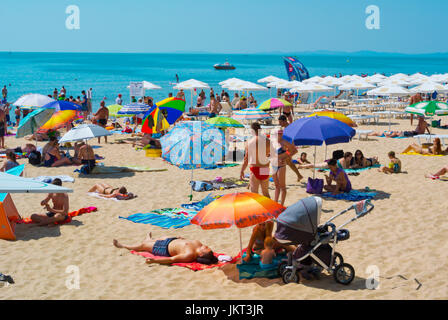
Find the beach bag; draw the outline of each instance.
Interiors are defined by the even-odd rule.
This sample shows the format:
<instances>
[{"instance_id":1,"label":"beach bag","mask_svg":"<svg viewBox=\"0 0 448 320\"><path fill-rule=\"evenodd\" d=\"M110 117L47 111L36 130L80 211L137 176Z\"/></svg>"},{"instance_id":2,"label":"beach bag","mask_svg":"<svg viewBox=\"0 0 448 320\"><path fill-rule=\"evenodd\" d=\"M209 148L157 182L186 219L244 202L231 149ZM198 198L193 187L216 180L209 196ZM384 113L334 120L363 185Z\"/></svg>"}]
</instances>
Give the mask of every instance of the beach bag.
<instances>
[{"instance_id":1,"label":"beach bag","mask_svg":"<svg viewBox=\"0 0 448 320\"><path fill-rule=\"evenodd\" d=\"M41 162L41 153L38 151L33 151L29 154L28 158L29 164L36 166L40 164Z\"/></svg>"},{"instance_id":2,"label":"beach bag","mask_svg":"<svg viewBox=\"0 0 448 320\"><path fill-rule=\"evenodd\" d=\"M306 188L306 192L312 194L322 194L324 182L323 179L316 179L308 178L307 186Z\"/></svg>"},{"instance_id":3,"label":"beach bag","mask_svg":"<svg viewBox=\"0 0 448 320\"><path fill-rule=\"evenodd\" d=\"M212 184L204 182L205 181L191 181L190 183L193 190L194 191L198 192L207 191L213 190L213 188Z\"/></svg>"}]
</instances>

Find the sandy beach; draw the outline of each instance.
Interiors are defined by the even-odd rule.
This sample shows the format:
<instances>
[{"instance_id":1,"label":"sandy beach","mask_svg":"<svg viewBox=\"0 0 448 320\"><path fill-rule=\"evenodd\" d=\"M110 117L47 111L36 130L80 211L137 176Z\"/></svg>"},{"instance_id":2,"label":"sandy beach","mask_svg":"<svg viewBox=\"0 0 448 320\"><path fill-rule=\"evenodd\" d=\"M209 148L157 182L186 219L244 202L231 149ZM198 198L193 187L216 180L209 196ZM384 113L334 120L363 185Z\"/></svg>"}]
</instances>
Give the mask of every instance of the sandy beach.
<instances>
[{"instance_id":1,"label":"sandy beach","mask_svg":"<svg viewBox=\"0 0 448 320\"><path fill-rule=\"evenodd\" d=\"M284 285L280 279L264 279L238 280L238 271L234 264L196 272L176 266L146 265L144 258L116 248L111 244L114 237L125 243L138 243L149 231L155 236L181 236L188 239L196 239L210 246L214 251L234 256L239 252L239 237L237 228L204 231L194 224L177 230L168 230L155 226L129 222L118 217L162 208L177 207L188 202L190 172L179 169L161 160L145 157L145 151L136 151L129 144L100 144L95 153L106 158L101 161L108 165L137 165L169 169L161 172L129 173L78 177L73 171L78 167L43 168L26 165L25 177L45 175L69 175L75 178L75 182L62 184L74 190L70 197L70 210L76 210L83 207L96 206L98 211L75 217L70 224L50 228L18 225L16 229L17 241L0 240L0 272L13 276L15 284L0 288L0 299L239 299L243 300L264 299L446 299L448 295L448 280L444 272L448 267L446 234L448 230L445 181L435 181L423 177L425 173L433 173L446 164L446 158L398 154L415 139L393 139L372 137L367 141L359 141L356 136L351 143L328 146L328 154L337 149L353 152L360 148L367 157L378 156L382 165L387 163L387 153L393 149L402 163L404 173L386 176L373 168L350 178L355 189L373 188L378 192L373 213L348 226L352 237L338 246L346 261L355 267L357 277L349 287L336 284L331 276L324 273L321 280L304 281L299 284ZM139 197L128 201L112 201L87 196L87 190L97 182L105 182L117 187L124 185ZM12 197L22 217L28 217L33 213L44 213L39 203L46 195L32 194L13 194ZM307 196L304 180L312 174L312 170L302 170L305 179L298 183L292 171L287 169L287 192L286 207ZM237 178L241 169L237 167L212 170L195 170L195 179ZM345 201L323 199L323 220L353 204ZM377 290L366 289L366 281L372 274L367 270L369 266L378 266L380 285ZM70 266L80 267L80 289L67 289L66 282L70 277ZM7 136L6 143L8 147L24 146L27 140ZM393 120L394 130L410 130L409 120ZM380 126L364 125L358 129L388 130L384 120ZM249 241L251 228L242 229L243 246ZM212 192L220 194L247 190L246 187ZM195 192L193 200L198 201L206 196L206 192ZM299 152L305 151L312 160L313 148L300 148ZM318 149L318 161L324 160L324 147ZM433 133L445 134L444 130L432 129ZM115 135L108 141L123 137ZM97 146L94 138L90 143Z\"/></svg>"}]
</instances>

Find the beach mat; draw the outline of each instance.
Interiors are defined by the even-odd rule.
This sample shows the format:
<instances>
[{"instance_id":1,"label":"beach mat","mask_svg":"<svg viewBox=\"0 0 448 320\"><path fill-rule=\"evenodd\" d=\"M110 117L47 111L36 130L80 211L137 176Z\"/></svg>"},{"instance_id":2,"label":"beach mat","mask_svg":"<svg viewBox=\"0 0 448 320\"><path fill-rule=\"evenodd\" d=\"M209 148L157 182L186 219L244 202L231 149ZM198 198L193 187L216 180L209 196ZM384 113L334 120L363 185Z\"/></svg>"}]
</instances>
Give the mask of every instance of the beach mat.
<instances>
[{"instance_id":1,"label":"beach mat","mask_svg":"<svg viewBox=\"0 0 448 320\"><path fill-rule=\"evenodd\" d=\"M154 210L148 213L139 213L133 214L127 217L120 217L118 218L131 221L135 223L149 224L161 227L161 228L170 229L170 228L177 229L182 228L191 224L191 220L197 213L197 211L188 209L180 208L166 208Z\"/></svg>"},{"instance_id":2,"label":"beach mat","mask_svg":"<svg viewBox=\"0 0 448 320\"><path fill-rule=\"evenodd\" d=\"M51 183L54 179L58 178L59 179L63 182L70 182L74 183L75 181L75 179L69 176L65 175L60 175L56 176L40 176L33 178L31 178L32 180L41 182L46 183Z\"/></svg>"},{"instance_id":3,"label":"beach mat","mask_svg":"<svg viewBox=\"0 0 448 320\"><path fill-rule=\"evenodd\" d=\"M347 173L357 173L369 170L375 168L380 168L381 166L380 164L376 164L374 165L369 167L353 169L342 169ZM320 171L330 171L330 169L324 168L320 169L318 170Z\"/></svg>"},{"instance_id":4,"label":"beach mat","mask_svg":"<svg viewBox=\"0 0 448 320\"><path fill-rule=\"evenodd\" d=\"M96 212L97 211L97 207L85 207L87 208L82 208L76 211L75 211L68 213L68 217L65 221L57 222L53 223L56 225L60 225L64 224L69 223L71 222L73 217L80 216L80 215L92 212ZM15 221L18 224L33 224L34 222L29 218L25 218Z\"/></svg>"},{"instance_id":5,"label":"beach mat","mask_svg":"<svg viewBox=\"0 0 448 320\"><path fill-rule=\"evenodd\" d=\"M206 170L212 170L221 168L234 167L240 165L237 163L231 163L227 164L219 164L212 167L203 168Z\"/></svg>"},{"instance_id":6,"label":"beach mat","mask_svg":"<svg viewBox=\"0 0 448 320\"><path fill-rule=\"evenodd\" d=\"M376 195L378 193L374 192L365 192L356 190L352 190L348 193L343 193L335 195L330 192L328 192L321 194L322 197L335 198L333 199L352 201L356 202L357 201L365 200L369 200L373 199Z\"/></svg>"},{"instance_id":7,"label":"beach mat","mask_svg":"<svg viewBox=\"0 0 448 320\"><path fill-rule=\"evenodd\" d=\"M212 202L221 197L221 195L213 196L210 192L205 198L198 202L194 202L189 204L182 204L181 207L192 210L199 211Z\"/></svg>"},{"instance_id":8,"label":"beach mat","mask_svg":"<svg viewBox=\"0 0 448 320\"><path fill-rule=\"evenodd\" d=\"M400 153L403 155L413 155L428 156L433 156L440 157L445 155L440 155L426 154L422 154L414 152L408 152L406 153Z\"/></svg>"},{"instance_id":9,"label":"beach mat","mask_svg":"<svg viewBox=\"0 0 448 320\"><path fill-rule=\"evenodd\" d=\"M231 261L222 262L218 262L217 264L210 265L202 264L197 262L189 263L174 263L171 265L175 266L184 267L189 269L193 271L198 271L213 268L220 267L230 263L234 263L239 259L240 255L233 257ZM141 252L131 251L132 255L133 254L139 255L146 258L159 259L165 259L168 257L164 257L156 256L148 252ZM224 255L226 254L213 253L219 260L219 256Z\"/></svg>"},{"instance_id":10,"label":"beach mat","mask_svg":"<svg viewBox=\"0 0 448 320\"><path fill-rule=\"evenodd\" d=\"M132 172L157 172L166 171L169 169L157 168L152 168L140 166L95 166L90 173L91 174L109 174L113 173Z\"/></svg>"}]
</instances>

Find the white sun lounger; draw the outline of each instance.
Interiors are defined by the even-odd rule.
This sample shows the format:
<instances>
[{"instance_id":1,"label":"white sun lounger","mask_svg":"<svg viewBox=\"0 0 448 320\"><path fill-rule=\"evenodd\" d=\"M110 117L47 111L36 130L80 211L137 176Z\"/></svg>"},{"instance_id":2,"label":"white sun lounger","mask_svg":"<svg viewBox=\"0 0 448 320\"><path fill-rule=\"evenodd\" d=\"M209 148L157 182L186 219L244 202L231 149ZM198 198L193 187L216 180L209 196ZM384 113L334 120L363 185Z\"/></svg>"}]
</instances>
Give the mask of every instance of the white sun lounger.
<instances>
[{"instance_id":1,"label":"white sun lounger","mask_svg":"<svg viewBox=\"0 0 448 320\"><path fill-rule=\"evenodd\" d=\"M448 139L448 135L434 135L425 134L421 135L418 135L414 136L418 141L419 144L421 144L421 140L419 139L426 139L427 142L434 142L432 141L436 138L439 138L441 141L444 147L446 146L445 141L445 139Z\"/></svg>"}]
</instances>

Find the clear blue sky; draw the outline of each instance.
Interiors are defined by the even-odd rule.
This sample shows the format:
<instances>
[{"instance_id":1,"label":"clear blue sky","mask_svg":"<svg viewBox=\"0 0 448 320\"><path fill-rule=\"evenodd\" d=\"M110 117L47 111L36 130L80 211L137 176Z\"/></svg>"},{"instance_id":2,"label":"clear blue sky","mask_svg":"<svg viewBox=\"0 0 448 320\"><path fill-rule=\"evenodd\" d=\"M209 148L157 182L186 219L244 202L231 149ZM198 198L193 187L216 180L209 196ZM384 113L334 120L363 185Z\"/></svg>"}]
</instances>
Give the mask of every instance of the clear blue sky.
<instances>
[{"instance_id":1,"label":"clear blue sky","mask_svg":"<svg viewBox=\"0 0 448 320\"><path fill-rule=\"evenodd\" d=\"M448 0L241 0L38 0L2 0L0 15L0 51L54 51L77 52L171 52L184 51L225 53L296 52L321 50L340 51L351 51L368 50L385 52L416 53L448 52L447 32L448 28ZM368 5L377 5L381 11L381 30L368 30L365 26L366 15L365 10ZM80 30L69 30L65 29L66 7L73 4L80 8Z\"/></svg>"}]
</instances>

